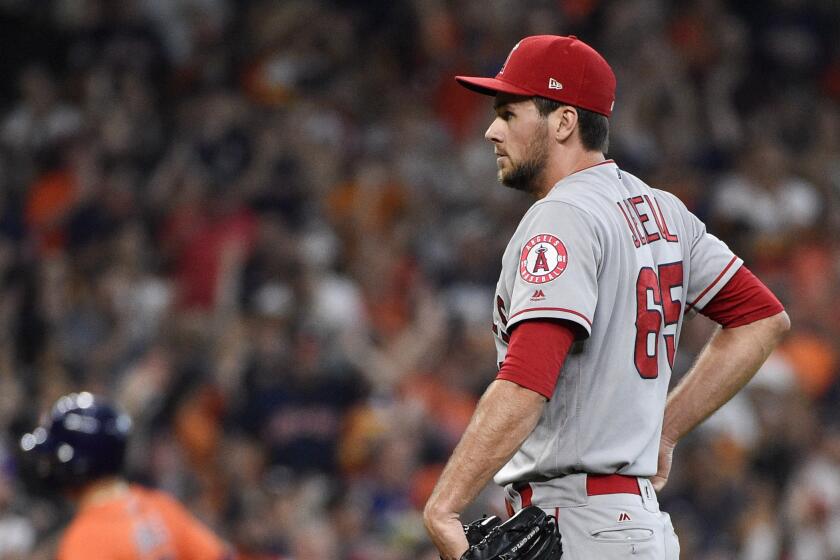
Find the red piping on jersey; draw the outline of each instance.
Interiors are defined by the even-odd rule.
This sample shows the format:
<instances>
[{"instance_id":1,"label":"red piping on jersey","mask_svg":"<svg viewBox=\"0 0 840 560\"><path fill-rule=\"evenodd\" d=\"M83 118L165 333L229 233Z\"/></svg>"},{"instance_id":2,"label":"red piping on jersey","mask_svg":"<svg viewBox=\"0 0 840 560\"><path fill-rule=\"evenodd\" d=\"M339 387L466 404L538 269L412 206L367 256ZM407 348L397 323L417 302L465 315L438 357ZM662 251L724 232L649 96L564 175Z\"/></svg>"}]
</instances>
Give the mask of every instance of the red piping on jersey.
<instances>
[{"instance_id":1,"label":"red piping on jersey","mask_svg":"<svg viewBox=\"0 0 840 560\"><path fill-rule=\"evenodd\" d=\"M607 159L607 160L594 164L588 166L570 173L569 177L570 176L576 173L598 166L611 163L615 163L613 159Z\"/></svg>"},{"instance_id":2,"label":"red piping on jersey","mask_svg":"<svg viewBox=\"0 0 840 560\"><path fill-rule=\"evenodd\" d=\"M522 485L517 487L516 490L520 495L521 499L521 507L524 508L532 505L533 489L529 483L525 483Z\"/></svg>"},{"instance_id":3,"label":"red piping on jersey","mask_svg":"<svg viewBox=\"0 0 840 560\"><path fill-rule=\"evenodd\" d=\"M519 315L527 312L536 311L557 311L570 313L577 316L581 317L591 328L592 322L584 315L576 311L568 309L563 308L547 307L537 307L535 308L531 308L525 309L513 314L509 317L509 321L515 317Z\"/></svg>"},{"instance_id":4,"label":"red piping on jersey","mask_svg":"<svg viewBox=\"0 0 840 560\"><path fill-rule=\"evenodd\" d=\"M692 302L687 306L688 309L693 308L697 303L700 300L716 285L736 261L738 257L733 257L727 265L723 270L707 288L703 290L699 296Z\"/></svg>"},{"instance_id":5,"label":"red piping on jersey","mask_svg":"<svg viewBox=\"0 0 840 560\"><path fill-rule=\"evenodd\" d=\"M726 328L733 328L751 323L777 314L783 311L784 307L766 286L748 270L745 265L740 267L732 277L703 308L700 313L710 318Z\"/></svg>"}]
</instances>

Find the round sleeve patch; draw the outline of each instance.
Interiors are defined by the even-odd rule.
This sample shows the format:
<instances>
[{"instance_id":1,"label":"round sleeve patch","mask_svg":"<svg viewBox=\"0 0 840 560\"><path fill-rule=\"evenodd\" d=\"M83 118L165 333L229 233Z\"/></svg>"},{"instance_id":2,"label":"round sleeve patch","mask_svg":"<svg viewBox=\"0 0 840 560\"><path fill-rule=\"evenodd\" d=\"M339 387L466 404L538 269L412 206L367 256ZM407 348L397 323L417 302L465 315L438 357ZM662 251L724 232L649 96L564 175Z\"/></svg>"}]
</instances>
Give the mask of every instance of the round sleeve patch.
<instances>
[{"instance_id":1,"label":"round sleeve patch","mask_svg":"<svg viewBox=\"0 0 840 560\"><path fill-rule=\"evenodd\" d=\"M565 245L555 236L548 234L541 234L531 238L524 246L521 255L519 269L520 275L526 282L534 284L542 284L552 281L561 275L566 268L568 261L568 255Z\"/></svg>"}]
</instances>

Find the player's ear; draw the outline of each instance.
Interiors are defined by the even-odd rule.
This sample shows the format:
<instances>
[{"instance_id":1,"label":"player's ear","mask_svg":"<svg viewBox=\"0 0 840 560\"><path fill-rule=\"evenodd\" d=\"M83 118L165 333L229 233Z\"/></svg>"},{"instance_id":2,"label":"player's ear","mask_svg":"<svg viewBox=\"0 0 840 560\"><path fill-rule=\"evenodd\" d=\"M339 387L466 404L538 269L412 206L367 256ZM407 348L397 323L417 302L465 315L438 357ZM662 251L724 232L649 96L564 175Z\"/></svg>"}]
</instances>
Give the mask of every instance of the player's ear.
<instances>
[{"instance_id":1,"label":"player's ear","mask_svg":"<svg viewBox=\"0 0 840 560\"><path fill-rule=\"evenodd\" d=\"M550 129L553 133L555 140L559 143L565 142L571 137L578 123L578 114L575 108L564 104L550 115Z\"/></svg>"}]
</instances>

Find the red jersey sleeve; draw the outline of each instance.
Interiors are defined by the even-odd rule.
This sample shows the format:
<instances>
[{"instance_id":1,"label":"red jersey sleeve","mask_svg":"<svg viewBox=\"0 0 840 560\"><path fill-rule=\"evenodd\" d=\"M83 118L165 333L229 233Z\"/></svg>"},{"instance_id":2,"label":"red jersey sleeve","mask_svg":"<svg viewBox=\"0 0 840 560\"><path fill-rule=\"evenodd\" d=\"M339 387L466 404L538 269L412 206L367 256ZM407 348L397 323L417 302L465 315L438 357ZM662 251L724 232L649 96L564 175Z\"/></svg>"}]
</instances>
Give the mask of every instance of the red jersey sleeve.
<instances>
[{"instance_id":1,"label":"red jersey sleeve","mask_svg":"<svg viewBox=\"0 0 840 560\"><path fill-rule=\"evenodd\" d=\"M700 312L721 325L725 328L732 328L742 326L777 314L784 310L783 306L770 290L743 265L729 281Z\"/></svg>"},{"instance_id":2,"label":"red jersey sleeve","mask_svg":"<svg viewBox=\"0 0 840 560\"><path fill-rule=\"evenodd\" d=\"M506 356L496 379L507 380L534 391L549 399L552 395L563 364L570 348L575 339L574 329L566 321L547 320L527 320L518 325L512 332Z\"/></svg>"}]
</instances>

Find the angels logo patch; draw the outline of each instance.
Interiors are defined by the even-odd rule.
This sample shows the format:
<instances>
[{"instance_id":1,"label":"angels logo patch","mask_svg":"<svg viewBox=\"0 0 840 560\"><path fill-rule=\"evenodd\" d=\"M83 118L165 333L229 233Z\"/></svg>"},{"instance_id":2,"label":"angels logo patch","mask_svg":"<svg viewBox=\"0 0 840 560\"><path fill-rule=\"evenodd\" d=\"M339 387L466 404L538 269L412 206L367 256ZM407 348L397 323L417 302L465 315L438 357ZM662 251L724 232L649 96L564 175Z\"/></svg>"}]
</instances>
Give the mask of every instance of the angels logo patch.
<instances>
[{"instance_id":1,"label":"angels logo patch","mask_svg":"<svg viewBox=\"0 0 840 560\"><path fill-rule=\"evenodd\" d=\"M512 48L501 68L498 73L503 74L506 67L510 59L510 58L516 50L520 45L521 41L520 41Z\"/></svg>"},{"instance_id":2,"label":"angels logo patch","mask_svg":"<svg viewBox=\"0 0 840 560\"><path fill-rule=\"evenodd\" d=\"M530 239L523 248L520 259L519 271L521 276L526 282L534 284L542 284L552 281L561 275L566 268L568 261L568 255L565 245L555 236L548 234L540 234Z\"/></svg>"}]
</instances>

